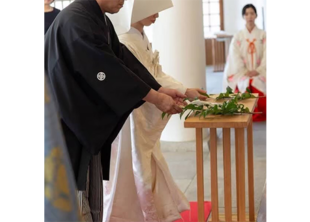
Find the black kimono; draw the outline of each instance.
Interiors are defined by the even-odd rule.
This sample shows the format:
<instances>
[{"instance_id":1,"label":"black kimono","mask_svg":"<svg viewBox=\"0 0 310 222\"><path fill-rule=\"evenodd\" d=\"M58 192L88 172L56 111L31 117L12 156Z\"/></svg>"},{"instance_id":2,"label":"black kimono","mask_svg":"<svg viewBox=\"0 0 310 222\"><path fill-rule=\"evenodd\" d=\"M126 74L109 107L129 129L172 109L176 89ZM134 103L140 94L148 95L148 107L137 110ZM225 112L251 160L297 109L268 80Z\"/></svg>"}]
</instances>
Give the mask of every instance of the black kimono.
<instances>
[{"instance_id":1,"label":"black kimono","mask_svg":"<svg viewBox=\"0 0 310 222\"><path fill-rule=\"evenodd\" d=\"M45 69L50 79L52 91L55 96L71 161L77 184L78 190L85 190L88 165L92 155L101 153L103 180L109 180L109 174L111 145L132 110L143 104L142 100L151 89L157 90L161 87L147 70L131 53L125 46L120 43L111 22L102 12L96 0L76 0L59 13L59 14L45 36Z\"/></svg>"}]
</instances>

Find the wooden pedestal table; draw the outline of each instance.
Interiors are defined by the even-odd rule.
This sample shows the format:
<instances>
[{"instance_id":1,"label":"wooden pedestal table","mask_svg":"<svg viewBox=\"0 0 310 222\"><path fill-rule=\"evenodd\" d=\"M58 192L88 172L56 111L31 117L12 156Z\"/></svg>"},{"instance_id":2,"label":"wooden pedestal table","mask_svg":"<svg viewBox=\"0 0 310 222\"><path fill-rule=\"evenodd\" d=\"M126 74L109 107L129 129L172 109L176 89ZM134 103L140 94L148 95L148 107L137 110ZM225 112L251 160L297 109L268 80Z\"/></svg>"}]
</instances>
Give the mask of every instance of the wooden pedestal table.
<instances>
[{"instance_id":1,"label":"wooden pedestal table","mask_svg":"<svg viewBox=\"0 0 310 222\"><path fill-rule=\"evenodd\" d=\"M254 180L253 157L253 140L252 119L252 115L248 114L241 114L243 115L225 116L207 116L206 119L197 117L189 117L184 123L185 128L196 128L196 154L197 176L198 221L200 222L204 221L204 185L203 162L203 141L202 132L203 128L210 128L210 148L211 182L212 222L225 221L236 221L241 222L248 221L255 222L254 191ZM225 214L220 219L218 201L218 181L217 158L217 136L216 129L221 127L223 130L223 147L224 191ZM235 152L236 174L236 183L237 215L232 214L231 164L231 129L235 129ZM245 128L247 131L247 141L248 187L249 215L246 215L246 190L245 186L246 182L245 167ZM250 109L250 111L253 111L257 102L256 97L239 102ZM217 102L213 99L207 99L211 102Z\"/></svg>"}]
</instances>

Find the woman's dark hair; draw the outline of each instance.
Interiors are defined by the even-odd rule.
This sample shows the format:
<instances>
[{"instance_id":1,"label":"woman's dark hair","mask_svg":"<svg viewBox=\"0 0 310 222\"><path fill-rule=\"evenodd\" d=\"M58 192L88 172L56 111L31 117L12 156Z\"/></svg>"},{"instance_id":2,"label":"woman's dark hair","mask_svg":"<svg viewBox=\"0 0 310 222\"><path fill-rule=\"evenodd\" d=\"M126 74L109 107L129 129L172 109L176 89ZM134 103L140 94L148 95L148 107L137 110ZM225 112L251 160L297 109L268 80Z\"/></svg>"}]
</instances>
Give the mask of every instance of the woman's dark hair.
<instances>
[{"instance_id":1,"label":"woman's dark hair","mask_svg":"<svg viewBox=\"0 0 310 222\"><path fill-rule=\"evenodd\" d=\"M251 8L253 9L256 15L257 15L257 11L254 5L252 4L248 4L244 6L242 10L242 15L243 17L246 13L246 9Z\"/></svg>"}]
</instances>

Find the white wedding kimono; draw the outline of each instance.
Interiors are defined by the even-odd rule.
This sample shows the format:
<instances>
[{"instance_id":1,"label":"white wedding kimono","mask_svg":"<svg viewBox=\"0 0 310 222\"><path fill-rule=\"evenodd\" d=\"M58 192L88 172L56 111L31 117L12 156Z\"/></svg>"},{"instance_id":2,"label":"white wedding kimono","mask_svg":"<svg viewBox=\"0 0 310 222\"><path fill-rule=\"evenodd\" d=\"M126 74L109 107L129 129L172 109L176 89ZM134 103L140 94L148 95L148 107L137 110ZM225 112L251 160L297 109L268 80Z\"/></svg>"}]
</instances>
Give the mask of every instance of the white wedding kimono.
<instances>
[{"instance_id":1,"label":"white wedding kimono","mask_svg":"<svg viewBox=\"0 0 310 222\"><path fill-rule=\"evenodd\" d=\"M259 29L255 26L255 27L250 33L247 28L240 31L235 35L230 45L228 58L227 59L227 63L224 72L223 91L226 91L226 87L229 86L234 90L238 87L239 92L245 92L247 87L249 86L250 78L244 75L249 71L256 70L260 75L253 77L252 86L261 92L266 94L266 31Z\"/></svg>"},{"instance_id":2,"label":"white wedding kimono","mask_svg":"<svg viewBox=\"0 0 310 222\"><path fill-rule=\"evenodd\" d=\"M163 113L152 104L146 103L139 108L134 110L127 120L118 136L112 144L110 175L110 181L104 182L104 222L171 222L181 218L180 213L181 212L189 209L189 204L183 193L179 189L173 180L165 160L160 149L160 140L161 134L169 119L162 120L161 115ZM120 41L124 44L149 71L162 86L165 87L179 90L181 93L185 93L186 89L183 85L164 73L163 73L160 65L158 52L153 53L152 48L145 34L142 35L138 30L132 28L129 32L119 36Z\"/></svg>"}]
</instances>

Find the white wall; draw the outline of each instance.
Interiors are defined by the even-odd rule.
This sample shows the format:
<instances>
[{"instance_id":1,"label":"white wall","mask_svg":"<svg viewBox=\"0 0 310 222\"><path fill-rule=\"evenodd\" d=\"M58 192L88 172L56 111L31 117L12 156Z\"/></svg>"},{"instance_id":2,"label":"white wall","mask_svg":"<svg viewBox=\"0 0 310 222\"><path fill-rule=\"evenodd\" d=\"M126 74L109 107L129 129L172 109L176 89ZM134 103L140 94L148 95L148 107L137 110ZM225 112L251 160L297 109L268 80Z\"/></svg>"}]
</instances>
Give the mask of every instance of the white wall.
<instances>
[{"instance_id":1,"label":"white wall","mask_svg":"<svg viewBox=\"0 0 310 222\"><path fill-rule=\"evenodd\" d=\"M224 6L224 28L226 32L230 34L234 34L239 31L239 30L244 28L245 24L245 22L243 18L242 17L242 8L247 4L252 4L256 7L258 15L258 17L256 20L256 24L259 28L263 29L263 22L262 7L264 7L265 9L265 29L267 24L266 20L266 0L223 0Z\"/></svg>"}]
</instances>

